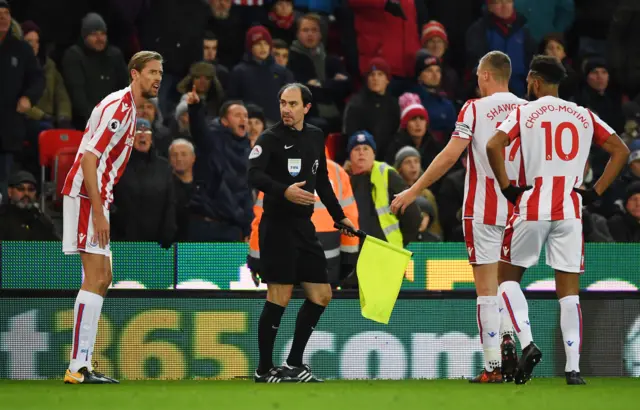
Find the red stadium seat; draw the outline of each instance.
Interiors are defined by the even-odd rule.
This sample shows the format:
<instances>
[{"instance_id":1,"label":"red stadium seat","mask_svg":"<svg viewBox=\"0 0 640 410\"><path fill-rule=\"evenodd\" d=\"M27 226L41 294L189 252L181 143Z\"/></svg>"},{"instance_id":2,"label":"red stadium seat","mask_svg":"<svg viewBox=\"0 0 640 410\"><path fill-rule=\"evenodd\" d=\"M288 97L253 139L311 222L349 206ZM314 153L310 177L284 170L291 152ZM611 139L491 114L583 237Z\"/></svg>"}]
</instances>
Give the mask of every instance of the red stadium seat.
<instances>
[{"instance_id":1,"label":"red stadium seat","mask_svg":"<svg viewBox=\"0 0 640 410\"><path fill-rule=\"evenodd\" d=\"M341 144L343 144L343 135L340 133L332 133L327 136L325 144L328 154L329 159L334 160L337 152Z\"/></svg>"},{"instance_id":2,"label":"red stadium seat","mask_svg":"<svg viewBox=\"0 0 640 410\"><path fill-rule=\"evenodd\" d=\"M75 130L63 129L54 129L41 132L38 139L39 149L39 160L41 168L41 185L43 194L41 198L41 204L43 211L45 204L45 172L46 168L50 168L50 173L54 187L53 197L54 201L57 201L67 173L71 165L64 171L63 169L71 156L71 164L80 145L83 136L83 132ZM63 154L63 159L59 158Z\"/></svg>"}]
</instances>

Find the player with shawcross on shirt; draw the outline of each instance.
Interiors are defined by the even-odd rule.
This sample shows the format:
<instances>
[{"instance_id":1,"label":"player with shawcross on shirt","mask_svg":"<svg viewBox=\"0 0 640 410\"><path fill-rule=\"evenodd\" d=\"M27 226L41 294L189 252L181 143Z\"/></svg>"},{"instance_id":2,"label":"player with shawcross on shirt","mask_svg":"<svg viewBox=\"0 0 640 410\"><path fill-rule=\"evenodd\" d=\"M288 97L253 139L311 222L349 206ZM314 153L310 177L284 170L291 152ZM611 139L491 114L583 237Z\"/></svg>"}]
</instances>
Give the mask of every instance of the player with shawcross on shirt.
<instances>
[{"instance_id":1,"label":"player with shawcross on shirt","mask_svg":"<svg viewBox=\"0 0 640 410\"><path fill-rule=\"evenodd\" d=\"M75 302L73 336L69 367L63 382L73 384L94 384L117 383L119 382L93 370L91 362L103 300L112 279L109 239L109 207L113 200L113 188L123 173L130 156L134 140L136 120L136 108L146 100L157 96L163 73L161 54L149 51L141 51L133 56L129 62L130 86L107 96L93 109L73 165L67 175L63 189L63 253L80 255L84 272L84 280Z\"/></svg>"},{"instance_id":2,"label":"player with shawcross on shirt","mask_svg":"<svg viewBox=\"0 0 640 410\"><path fill-rule=\"evenodd\" d=\"M529 95L535 100L514 110L500 126L487 145L487 156L504 196L515 205L514 213L505 229L498 272L500 296L504 301L523 350L515 374L515 384L525 384L531 377L531 373L543 355L533 341L528 314L528 305L519 283L525 270L537 263L543 243L546 251L546 264L555 270L556 291L560 305L560 322L566 356L565 376L568 385L586 384L580 375L579 360L582 343L582 314L579 298L579 275L584 270L584 246L581 217L582 207L595 201L610 186L626 163L629 151L613 129L588 109L558 98L558 86L567 74L560 61L548 56L536 56L532 61L527 79ZM591 190L579 190L592 141L612 156L602 175ZM526 188L511 185L504 164L503 149L515 141L520 141Z\"/></svg>"},{"instance_id":3,"label":"player with shawcross on shirt","mask_svg":"<svg viewBox=\"0 0 640 410\"><path fill-rule=\"evenodd\" d=\"M476 383L499 383L512 380L517 362L517 355L511 322L498 296L498 276L497 271L503 232L512 207L501 193L486 156L486 144L493 135L496 128L514 108L527 102L509 92L508 85L511 73L511 61L507 55L499 51L491 51L480 60L477 71L478 85L483 98L470 100L464 106L459 115L455 130L450 141L415 184L407 190L397 195L391 206L393 212L402 211L423 191L444 175L458 160L464 151L468 148L468 167L465 179L465 190L463 210L463 229L470 263L472 267L477 295L477 307L476 318L484 354L484 369L478 376L470 381ZM519 142L507 148L506 168L511 180L516 184L520 163Z\"/></svg>"}]
</instances>

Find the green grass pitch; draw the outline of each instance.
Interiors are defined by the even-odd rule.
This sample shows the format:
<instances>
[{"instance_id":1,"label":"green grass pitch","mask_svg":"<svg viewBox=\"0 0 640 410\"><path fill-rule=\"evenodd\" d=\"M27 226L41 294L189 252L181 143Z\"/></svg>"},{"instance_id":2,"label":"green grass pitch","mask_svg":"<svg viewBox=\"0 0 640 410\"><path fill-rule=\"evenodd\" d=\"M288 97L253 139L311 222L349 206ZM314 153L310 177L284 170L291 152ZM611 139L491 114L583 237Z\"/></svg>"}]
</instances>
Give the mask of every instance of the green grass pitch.
<instances>
[{"instance_id":1,"label":"green grass pitch","mask_svg":"<svg viewBox=\"0 0 640 410\"><path fill-rule=\"evenodd\" d=\"M524 387L511 384L493 385L471 385L464 380L404 381L329 381L323 384L297 384L257 385L249 381L136 381L124 382L120 385L82 386L65 385L60 381L0 381L0 409L7 410L107 409L120 410L174 410L285 409L308 410L371 410L384 409L401 410L408 409L458 410L475 409L552 410L556 409L569 410L623 410L640 409L640 379L626 378L589 378L587 386L567 386L562 378L533 379Z\"/></svg>"}]
</instances>

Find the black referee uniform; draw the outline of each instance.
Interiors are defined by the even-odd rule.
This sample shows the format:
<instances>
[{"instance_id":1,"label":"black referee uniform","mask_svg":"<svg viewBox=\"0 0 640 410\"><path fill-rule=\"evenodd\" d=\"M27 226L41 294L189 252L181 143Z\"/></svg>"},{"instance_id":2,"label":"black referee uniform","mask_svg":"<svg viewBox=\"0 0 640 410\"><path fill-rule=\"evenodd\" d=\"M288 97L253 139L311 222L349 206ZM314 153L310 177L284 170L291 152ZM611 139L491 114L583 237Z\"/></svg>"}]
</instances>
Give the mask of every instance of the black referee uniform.
<instances>
[{"instance_id":1,"label":"black referee uniform","mask_svg":"<svg viewBox=\"0 0 640 410\"><path fill-rule=\"evenodd\" d=\"M316 192L334 220L338 222L346 217L333 191L327 172L324 142L324 134L321 129L305 122L301 132L278 122L260 136L250 155L249 181L252 186L264 193L264 213L259 226L259 239L261 266L261 276L266 283L285 284L296 284L300 282L321 283L328 283L327 265L323 249L316 235L316 231L311 219L315 205L299 205L287 200L284 194L287 188L294 183L306 181L305 185L300 188L312 193Z\"/></svg>"}]
</instances>

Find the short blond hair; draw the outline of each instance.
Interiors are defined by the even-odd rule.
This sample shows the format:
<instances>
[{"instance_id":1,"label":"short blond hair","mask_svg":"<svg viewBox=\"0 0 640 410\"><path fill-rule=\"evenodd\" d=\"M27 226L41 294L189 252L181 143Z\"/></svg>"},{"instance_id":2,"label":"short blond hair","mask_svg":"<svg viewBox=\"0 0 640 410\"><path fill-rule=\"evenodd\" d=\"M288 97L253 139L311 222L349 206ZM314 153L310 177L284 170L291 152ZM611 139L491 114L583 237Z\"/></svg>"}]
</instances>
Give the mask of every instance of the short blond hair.
<instances>
[{"instance_id":1,"label":"short blond hair","mask_svg":"<svg viewBox=\"0 0 640 410\"><path fill-rule=\"evenodd\" d=\"M135 70L141 72L145 67L147 63L154 60L158 61L163 62L163 58L159 53L152 51L140 51L133 56L130 60L128 66L129 76L130 82L133 80L131 74L131 70Z\"/></svg>"},{"instance_id":2,"label":"short blond hair","mask_svg":"<svg viewBox=\"0 0 640 410\"><path fill-rule=\"evenodd\" d=\"M484 65L484 69L492 72L496 81L504 83L508 83L510 79L512 69L511 68L511 61L508 55L500 51L495 50L486 54L480 61L479 65Z\"/></svg>"}]
</instances>

